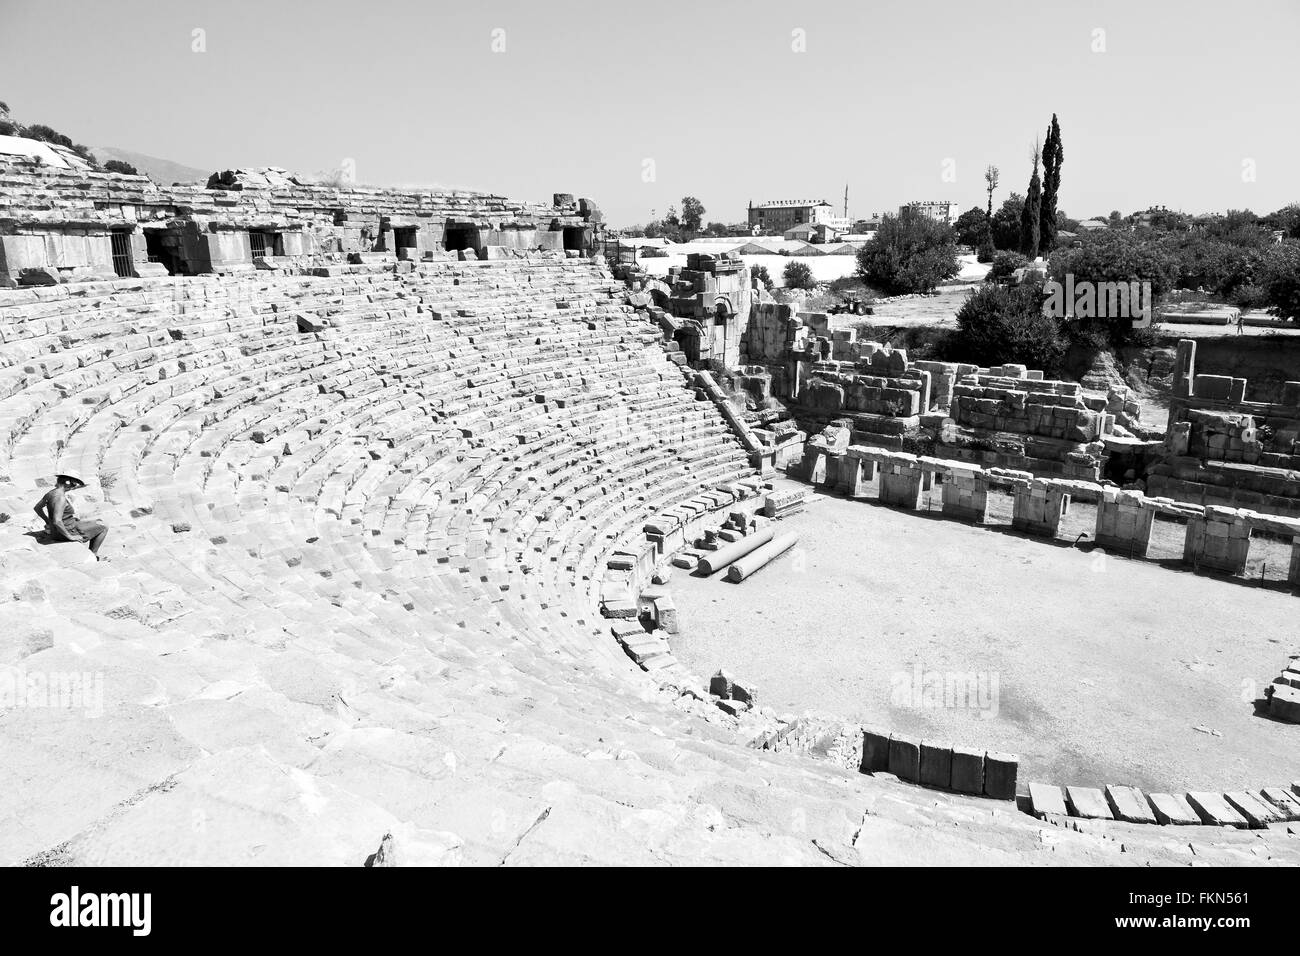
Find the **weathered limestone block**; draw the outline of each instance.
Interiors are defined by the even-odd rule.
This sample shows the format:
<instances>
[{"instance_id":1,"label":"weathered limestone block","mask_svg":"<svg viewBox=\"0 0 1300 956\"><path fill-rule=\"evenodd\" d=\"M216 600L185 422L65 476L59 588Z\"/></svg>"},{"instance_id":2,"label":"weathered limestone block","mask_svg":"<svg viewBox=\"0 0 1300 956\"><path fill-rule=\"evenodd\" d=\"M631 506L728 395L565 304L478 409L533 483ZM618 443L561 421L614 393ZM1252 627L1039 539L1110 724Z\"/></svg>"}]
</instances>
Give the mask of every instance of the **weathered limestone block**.
<instances>
[{"instance_id":1,"label":"weathered limestone block","mask_svg":"<svg viewBox=\"0 0 1300 956\"><path fill-rule=\"evenodd\" d=\"M1174 396L1182 398L1191 397L1193 393L1193 386L1195 362L1196 344L1195 340L1185 339L1178 341L1173 379L1173 388Z\"/></svg>"},{"instance_id":2,"label":"weathered limestone block","mask_svg":"<svg viewBox=\"0 0 1300 956\"><path fill-rule=\"evenodd\" d=\"M945 475L942 490L942 510L946 516L980 522L987 520L989 479L979 467L964 466L953 462Z\"/></svg>"},{"instance_id":3,"label":"weathered limestone block","mask_svg":"<svg viewBox=\"0 0 1300 956\"><path fill-rule=\"evenodd\" d=\"M871 728L863 728L863 752L860 768L861 772L868 773L887 772L889 768L890 740L889 732Z\"/></svg>"},{"instance_id":4,"label":"weathered limestone block","mask_svg":"<svg viewBox=\"0 0 1300 956\"><path fill-rule=\"evenodd\" d=\"M1101 790L1094 788L1074 786L1066 786L1067 802L1072 815L1087 819L1113 819L1113 815L1106 799Z\"/></svg>"},{"instance_id":5,"label":"weathered limestone block","mask_svg":"<svg viewBox=\"0 0 1300 956\"><path fill-rule=\"evenodd\" d=\"M836 459L836 478L833 489L849 497L859 497L865 494L865 485L874 475L874 463L864 463L861 459L845 454ZM873 469L870 478L864 476L864 464L870 464Z\"/></svg>"},{"instance_id":6,"label":"weathered limestone block","mask_svg":"<svg viewBox=\"0 0 1300 956\"><path fill-rule=\"evenodd\" d=\"M1280 720L1291 723L1300 723L1300 689L1285 685L1273 685L1273 693L1269 700L1269 712L1271 716Z\"/></svg>"},{"instance_id":7,"label":"weathered limestone block","mask_svg":"<svg viewBox=\"0 0 1300 956\"><path fill-rule=\"evenodd\" d=\"M1161 825L1196 825L1201 822L1199 816L1182 796L1177 794L1149 793L1147 797L1156 819Z\"/></svg>"},{"instance_id":8,"label":"weathered limestone block","mask_svg":"<svg viewBox=\"0 0 1300 956\"><path fill-rule=\"evenodd\" d=\"M1245 514L1237 509L1210 506L1205 509L1204 517L1193 516L1188 518L1183 560L1198 567L1206 567L1238 575L1245 570L1250 546L1250 524Z\"/></svg>"},{"instance_id":9,"label":"weathered limestone block","mask_svg":"<svg viewBox=\"0 0 1300 956\"><path fill-rule=\"evenodd\" d=\"M951 789L961 793L981 795L984 789L984 752L976 749L954 746L952 750Z\"/></svg>"},{"instance_id":10,"label":"weathered limestone block","mask_svg":"<svg viewBox=\"0 0 1300 956\"><path fill-rule=\"evenodd\" d=\"M663 594L653 598L654 615L658 626L668 634L677 634L679 629L677 610L670 594Z\"/></svg>"},{"instance_id":11,"label":"weathered limestone block","mask_svg":"<svg viewBox=\"0 0 1300 956\"><path fill-rule=\"evenodd\" d=\"M1030 481L1017 483L1015 487L1013 506L1013 527L1027 533L1054 537L1058 532L1061 518L1068 508L1070 496L1062 484L1048 479L1034 478Z\"/></svg>"},{"instance_id":12,"label":"weathered limestone block","mask_svg":"<svg viewBox=\"0 0 1300 956\"><path fill-rule=\"evenodd\" d=\"M784 491L772 492L768 494L764 502L763 511L764 516L770 519L784 518L802 511L807 495L802 489L791 489Z\"/></svg>"},{"instance_id":13,"label":"weathered limestone block","mask_svg":"<svg viewBox=\"0 0 1300 956\"><path fill-rule=\"evenodd\" d=\"M1063 789L1057 786L1035 783L1028 784L1031 812L1040 819L1050 816L1068 816Z\"/></svg>"},{"instance_id":14,"label":"weathered limestone block","mask_svg":"<svg viewBox=\"0 0 1300 956\"><path fill-rule=\"evenodd\" d=\"M1188 792L1187 801L1200 817L1203 823L1210 825L1245 828L1249 826L1248 821L1219 794L1208 792Z\"/></svg>"},{"instance_id":15,"label":"weathered limestone block","mask_svg":"<svg viewBox=\"0 0 1300 956\"><path fill-rule=\"evenodd\" d=\"M880 460L879 498L883 503L915 510L921 508L923 473L916 456L906 453L885 453Z\"/></svg>"},{"instance_id":16,"label":"weathered limestone block","mask_svg":"<svg viewBox=\"0 0 1300 956\"><path fill-rule=\"evenodd\" d=\"M1257 795L1246 791L1234 791L1223 794L1226 802L1240 813L1247 821L1250 827L1256 829L1266 828L1269 824L1283 821L1283 816L1274 807Z\"/></svg>"},{"instance_id":17,"label":"weathered limestone block","mask_svg":"<svg viewBox=\"0 0 1300 956\"><path fill-rule=\"evenodd\" d=\"M808 482L815 485L825 484L828 470L828 460L827 450L823 447L813 445L809 443L805 448L802 463L804 474Z\"/></svg>"},{"instance_id":18,"label":"weathered limestone block","mask_svg":"<svg viewBox=\"0 0 1300 956\"><path fill-rule=\"evenodd\" d=\"M1144 496L1140 492L1118 490L1106 486L1102 491L1102 497L1097 506L1097 516L1094 539L1098 546L1127 552L1135 556L1145 555L1150 539L1155 512L1153 508L1147 507Z\"/></svg>"},{"instance_id":19,"label":"weathered limestone block","mask_svg":"<svg viewBox=\"0 0 1300 956\"><path fill-rule=\"evenodd\" d=\"M1149 804L1141 790L1135 787L1110 785L1105 788L1106 799L1115 818L1126 822L1155 824L1156 819Z\"/></svg>"},{"instance_id":20,"label":"weathered limestone block","mask_svg":"<svg viewBox=\"0 0 1300 956\"><path fill-rule=\"evenodd\" d=\"M1016 782L1019 757L1010 754L988 751L985 756L985 781L984 792L986 796L998 799L1014 800L1016 795Z\"/></svg>"},{"instance_id":21,"label":"weathered limestone block","mask_svg":"<svg viewBox=\"0 0 1300 956\"><path fill-rule=\"evenodd\" d=\"M922 740L920 747L920 761L919 766L920 782L926 786L948 789L951 785L953 754L951 747L943 746Z\"/></svg>"},{"instance_id":22,"label":"weathered limestone block","mask_svg":"<svg viewBox=\"0 0 1300 956\"><path fill-rule=\"evenodd\" d=\"M1199 374L1194 378L1193 389L1197 398L1225 401L1229 399L1233 380L1231 376Z\"/></svg>"},{"instance_id":23,"label":"weathered limestone block","mask_svg":"<svg viewBox=\"0 0 1300 956\"><path fill-rule=\"evenodd\" d=\"M827 475L827 486L833 491L840 494L848 495L852 494L860 472L859 463L845 454L832 452L829 456Z\"/></svg>"},{"instance_id":24,"label":"weathered limestone block","mask_svg":"<svg viewBox=\"0 0 1300 956\"><path fill-rule=\"evenodd\" d=\"M915 783L920 782L920 747L918 742L904 735L894 734L890 736L888 771L904 781Z\"/></svg>"}]
</instances>

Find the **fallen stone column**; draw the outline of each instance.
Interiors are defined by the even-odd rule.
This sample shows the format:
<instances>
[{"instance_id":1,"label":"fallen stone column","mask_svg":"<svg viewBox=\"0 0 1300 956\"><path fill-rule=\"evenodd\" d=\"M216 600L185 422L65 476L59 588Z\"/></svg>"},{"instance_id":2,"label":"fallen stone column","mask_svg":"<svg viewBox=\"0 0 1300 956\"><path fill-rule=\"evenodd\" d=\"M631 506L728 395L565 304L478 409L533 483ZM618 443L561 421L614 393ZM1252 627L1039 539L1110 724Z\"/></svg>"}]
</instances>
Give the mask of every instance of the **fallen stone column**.
<instances>
[{"instance_id":1,"label":"fallen stone column","mask_svg":"<svg viewBox=\"0 0 1300 956\"><path fill-rule=\"evenodd\" d=\"M1032 534L1054 537L1058 532L1061 519L1068 507L1070 495L1062 486L1050 480L1035 478L1029 481L1015 484L1012 523L1015 529Z\"/></svg>"},{"instance_id":2,"label":"fallen stone column","mask_svg":"<svg viewBox=\"0 0 1300 956\"><path fill-rule=\"evenodd\" d=\"M699 570L706 574L712 574L771 541L775 534L773 526L746 536L742 539L708 554L701 558L698 565Z\"/></svg>"},{"instance_id":3,"label":"fallen stone column","mask_svg":"<svg viewBox=\"0 0 1300 956\"><path fill-rule=\"evenodd\" d=\"M1244 514L1237 509L1207 506L1203 517L1192 516L1188 519L1183 558L1186 563L1240 575L1245 570L1249 553L1251 527Z\"/></svg>"},{"instance_id":4,"label":"fallen stone column","mask_svg":"<svg viewBox=\"0 0 1300 956\"><path fill-rule=\"evenodd\" d=\"M1117 490L1106 486L1098 503L1094 539L1097 545L1119 551L1125 551L1134 556L1144 556L1149 545L1155 512L1153 508L1147 506L1143 495L1139 492Z\"/></svg>"},{"instance_id":5,"label":"fallen stone column","mask_svg":"<svg viewBox=\"0 0 1300 956\"><path fill-rule=\"evenodd\" d=\"M794 546L798 540L798 536L794 534L787 534L776 538L756 550L732 563L727 572L728 581L739 582L751 575Z\"/></svg>"}]
</instances>

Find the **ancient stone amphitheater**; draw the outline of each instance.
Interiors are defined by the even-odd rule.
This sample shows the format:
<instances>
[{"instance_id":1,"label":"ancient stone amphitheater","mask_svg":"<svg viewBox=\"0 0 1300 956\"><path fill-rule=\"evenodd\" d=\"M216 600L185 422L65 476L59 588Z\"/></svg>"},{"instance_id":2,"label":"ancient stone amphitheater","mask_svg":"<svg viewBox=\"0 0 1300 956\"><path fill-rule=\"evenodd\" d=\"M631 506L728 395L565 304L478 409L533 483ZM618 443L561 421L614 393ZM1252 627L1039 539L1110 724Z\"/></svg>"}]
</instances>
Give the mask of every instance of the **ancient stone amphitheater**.
<instances>
[{"instance_id":1,"label":"ancient stone amphitheater","mask_svg":"<svg viewBox=\"0 0 1300 956\"><path fill-rule=\"evenodd\" d=\"M436 197L263 182L166 189L135 177L12 166L0 175L0 231L8 289L0 289L0 652L9 684L0 720L0 859L7 863L361 865L380 849L398 863L532 864L1256 863L1300 861L1295 839L1276 831L1037 820L1004 801L939 792L857 772L853 730L828 720L727 714L667 655L648 670L632 659L601 614L602 599L653 574L664 530L760 501L767 489L740 437L590 248L599 216L585 200L535 208L467 194ZM30 508L58 472L88 481L82 507L111 526L103 563L81 546L43 542ZM58 683L80 687L82 707L58 706ZM250 228L273 237L253 255Z\"/></svg>"}]
</instances>

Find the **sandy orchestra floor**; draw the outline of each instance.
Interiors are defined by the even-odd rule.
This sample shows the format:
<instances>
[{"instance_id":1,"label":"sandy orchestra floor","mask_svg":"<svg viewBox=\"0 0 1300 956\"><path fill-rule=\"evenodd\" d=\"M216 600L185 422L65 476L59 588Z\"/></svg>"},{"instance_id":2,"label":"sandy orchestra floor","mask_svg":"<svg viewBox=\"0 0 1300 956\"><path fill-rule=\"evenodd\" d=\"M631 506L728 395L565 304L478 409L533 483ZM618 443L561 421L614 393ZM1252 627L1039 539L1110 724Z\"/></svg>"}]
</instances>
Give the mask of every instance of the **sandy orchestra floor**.
<instances>
[{"instance_id":1,"label":"sandy orchestra floor","mask_svg":"<svg viewBox=\"0 0 1300 956\"><path fill-rule=\"evenodd\" d=\"M1130 784L1152 789L1223 789L1272 785L1300 778L1300 728L1255 716L1252 703L1298 645L1294 625L1298 598L1280 588L1200 575L1155 561L1132 560L1063 541L1049 542L860 501L817 496L805 511L781 524L801 534L800 546L740 585L677 573L671 582L683 631L672 643L682 661L704 675L723 667L757 685L762 703L788 711L820 710L951 743L1020 753L1023 779L1063 784ZM1169 552L1181 528L1158 531L1156 553ZM1086 528L1086 507L1074 505L1071 520Z\"/></svg>"}]
</instances>

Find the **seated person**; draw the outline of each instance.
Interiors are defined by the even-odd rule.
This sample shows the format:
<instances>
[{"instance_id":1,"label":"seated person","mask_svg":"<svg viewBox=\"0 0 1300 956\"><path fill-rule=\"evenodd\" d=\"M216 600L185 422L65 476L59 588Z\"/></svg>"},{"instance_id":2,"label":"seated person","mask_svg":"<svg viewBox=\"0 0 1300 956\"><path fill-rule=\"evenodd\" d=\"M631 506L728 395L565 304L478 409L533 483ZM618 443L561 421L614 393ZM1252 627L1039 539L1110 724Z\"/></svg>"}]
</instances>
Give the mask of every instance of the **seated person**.
<instances>
[{"instance_id":1,"label":"seated person","mask_svg":"<svg viewBox=\"0 0 1300 956\"><path fill-rule=\"evenodd\" d=\"M78 478L66 475L56 475L56 486L45 494L35 506L34 511L45 523L47 532L56 539L71 542L88 542L90 550L98 560L107 560L99 556L99 550L105 540L108 529L104 524L96 521L77 518L71 499L71 492L84 487L85 483Z\"/></svg>"}]
</instances>

